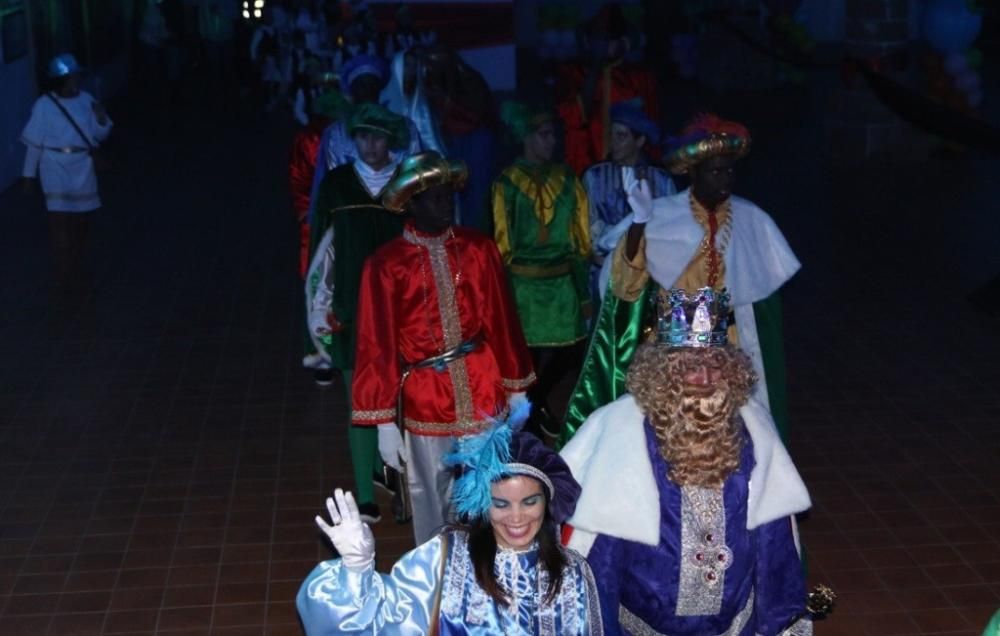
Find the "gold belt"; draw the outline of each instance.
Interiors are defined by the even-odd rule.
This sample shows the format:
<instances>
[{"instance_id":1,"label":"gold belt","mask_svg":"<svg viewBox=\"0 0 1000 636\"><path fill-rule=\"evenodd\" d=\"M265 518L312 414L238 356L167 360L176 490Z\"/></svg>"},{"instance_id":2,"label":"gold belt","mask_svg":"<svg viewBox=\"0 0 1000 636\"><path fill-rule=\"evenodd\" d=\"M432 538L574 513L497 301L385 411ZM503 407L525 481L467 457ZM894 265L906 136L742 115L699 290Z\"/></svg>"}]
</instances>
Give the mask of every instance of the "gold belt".
<instances>
[{"instance_id":1,"label":"gold belt","mask_svg":"<svg viewBox=\"0 0 1000 636\"><path fill-rule=\"evenodd\" d=\"M513 263L508 266L512 274L529 278L552 278L567 275L571 273L571 265L567 260L556 265L548 266L522 265Z\"/></svg>"}]
</instances>

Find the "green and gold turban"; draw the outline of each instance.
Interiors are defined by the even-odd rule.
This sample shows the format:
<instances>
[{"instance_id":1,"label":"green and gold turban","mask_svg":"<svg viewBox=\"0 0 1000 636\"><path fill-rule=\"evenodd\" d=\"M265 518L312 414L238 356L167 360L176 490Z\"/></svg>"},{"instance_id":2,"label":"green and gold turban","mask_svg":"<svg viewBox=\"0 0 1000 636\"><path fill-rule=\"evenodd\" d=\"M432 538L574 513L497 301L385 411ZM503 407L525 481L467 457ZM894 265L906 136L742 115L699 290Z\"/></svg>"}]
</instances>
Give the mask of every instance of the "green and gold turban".
<instances>
[{"instance_id":1,"label":"green and gold turban","mask_svg":"<svg viewBox=\"0 0 1000 636\"><path fill-rule=\"evenodd\" d=\"M394 212L402 213L407 203L413 196L438 185L449 184L456 190L464 188L468 173L466 163L459 161L450 161L434 151L428 151L410 156L402 161L391 181L386 185L382 198L382 203L385 208Z\"/></svg>"},{"instance_id":2,"label":"green and gold turban","mask_svg":"<svg viewBox=\"0 0 1000 636\"><path fill-rule=\"evenodd\" d=\"M711 112L699 115L681 131L681 136L667 139L667 153L664 160L669 170L675 174L687 174L691 167L711 157L725 155L740 159L748 154L751 144L751 137L746 127L737 122L724 120Z\"/></svg>"}]
</instances>

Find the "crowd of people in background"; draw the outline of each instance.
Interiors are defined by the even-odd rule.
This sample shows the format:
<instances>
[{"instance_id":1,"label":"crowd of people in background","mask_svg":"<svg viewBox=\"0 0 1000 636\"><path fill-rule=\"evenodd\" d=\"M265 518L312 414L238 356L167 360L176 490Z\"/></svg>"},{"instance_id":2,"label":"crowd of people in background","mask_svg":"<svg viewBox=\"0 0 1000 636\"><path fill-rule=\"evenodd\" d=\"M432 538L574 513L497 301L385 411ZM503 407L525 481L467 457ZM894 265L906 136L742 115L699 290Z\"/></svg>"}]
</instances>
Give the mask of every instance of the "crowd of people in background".
<instances>
[{"instance_id":1,"label":"crowd of people in background","mask_svg":"<svg viewBox=\"0 0 1000 636\"><path fill-rule=\"evenodd\" d=\"M300 229L299 259L306 295L306 365L322 387L342 378L351 412L348 428L356 499L348 492L326 502L331 522L316 518L343 558L318 565L300 589L298 607L308 633L328 633L347 623L392 631L478 630L526 633L745 633L810 633L793 515L809 507L809 497L781 442L786 427L778 291L800 265L770 217L732 192L735 162L750 151L746 127L709 114L697 117L674 139L661 135L656 81L648 68L627 59L633 39L617 5L607 5L579 29L584 61L564 64L554 72L554 90L518 88L519 95L496 102L484 78L454 51L429 37L380 48L378 37L354 40L356 49L312 49L309 77L295 82L297 48L308 40L293 36L286 62L274 45L275 18L265 16L253 49L272 102L286 84L296 90L293 110L301 127L293 143L289 174ZM412 525L417 548L385 576L374 573L371 524L382 520L374 486L393 490L392 516ZM574 553L552 546L558 523ZM566 400L555 400L557 385L576 381ZM562 588L545 589L545 576L561 581ZM499 156L505 140L516 157ZM690 182L680 194L673 178ZM562 459L549 448L565 444Z\"/></svg>"},{"instance_id":2,"label":"crowd of people in background","mask_svg":"<svg viewBox=\"0 0 1000 636\"><path fill-rule=\"evenodd\" d=\"M285 118L292 126L286 178L298 237L288 245L305 297L289 310L301 315L302 365L320 390L341 383L349 415L328 425L346 430L354 492L337 488L316 523L338 552L310 573L298 592L297 608L306 632L812 635L811 617L833 602L829 591L807 595L796 517L812 503L789 453L781 291L801 265L773 219L757 205L734 194L738 162L751 152L749 128L711 113L697 113L673 136L664 130L656 75L641 60L641 38L616 4L606 4L577 26L576 59L544 60L550 81L502 95L405 1L378 15L366 0L146 0L139 22L137 72L144 93L171 126L188 104L224 116L232 105L249 106L266 126ZM25 191L44 195L59 306L73 308L93 294L85 262L93 213L101 208L97 174L113 123L105 107L81 86L81 66L73 55L61 52L47 66L47 84L23 130ZM375 572L372 525L383 520L377 490L391 492L391 515L412 525L415 545L386 575Z\"/></svg>"},{"instance_id":3,"label":"crowd of people in background","mask_svg":"<svg viewBox=\"0 0 1000 636\"><path fill-rule=\"evenodd\" d=\"M236 95L246 99L250 94L269 111L281 105L292 105L299 123L306 123L307 112L301 97L317 74L336 73L353 57L364 54L391 59L397 51L417 45L430 45L437 39L434 33L414 30L407 4L401 3L396 14L392 33L378 33L370 10L364 1L302 0L148 0L143 9L138 29L140 73L147 77L164 78L165 96L171 106L177 108L187 97L184 92L194 74L203 80L199 93L221 109L234 104Z\"/></svg>"},{"instance_id":4,"label":"crowd of people in background","mask_svg":"<svg viewBox=\"0 0 1000 636\"><path fill-rule=\"evenodd\" d=\"M701 114L675 137L662 136L655 76L628 56L633 39L617 5L606 5L579 29L584 61L563 63L554 73L554 90L527 87L498 103L483 76L431 32L416 29L406 3L397 7L392 33L379 33L365 2L164 0L148 5L140 34L145 68L166 78L167 103L180 99L182 69L195 62L215 90L204 99L222 109L240 90L267 111L287 111L296 124L287 175L299 239L287 249L297 260L303 287L303 364L322 388L341 381L350 413L347 428L355 491L327 501L331 523L317 519L341 556L316 568L299 591L299 609L308 633L337 633L342 623L418 634L450 623L458 633L810 633L794 518L810 500L781 440L787 430L779 291L800 265L769 215L732 192L736 162L750 150L750 132L739 123ZM57 260L75 259L81 215L98 207L94 149L112 128L105 110L75 85L79 69L71 56L56 58L49 73L59 90L39 99L23 137L29 148L25 177L40 175L51 216ZM382 519L375 486L394 492L392 512L398 522L411 522L417 547L388 577L374 574L371 525ZM564 401L555 399L557 385L576 382Z\"/></svg>"}]
</instances>

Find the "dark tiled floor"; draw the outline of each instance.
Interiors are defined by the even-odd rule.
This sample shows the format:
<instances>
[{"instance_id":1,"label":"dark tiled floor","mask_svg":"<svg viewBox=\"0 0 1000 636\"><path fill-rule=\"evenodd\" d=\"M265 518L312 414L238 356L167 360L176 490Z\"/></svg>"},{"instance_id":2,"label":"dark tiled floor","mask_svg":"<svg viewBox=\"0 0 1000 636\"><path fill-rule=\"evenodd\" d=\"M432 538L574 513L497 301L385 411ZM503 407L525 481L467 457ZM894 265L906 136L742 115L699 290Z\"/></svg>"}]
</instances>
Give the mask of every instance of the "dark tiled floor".
<instances>
[{"instance_id":1,"label":"dark tiled floor","mask_svg":"<svg viewBox=\"0 0 1000 636\"><path fill-rule=\"evenodd\" d=\"M149 133L138 114L121 113L116 134L123 163L103 180L106 204L94 232L98 296L69 318L49 310L44 214L15 190L0 196L5 228L0 238L0 484L0 634L299 634L293 595L304 576L327 552L311 522L331 487L351 483L345 450L345 408L339 389L319 391L299 368L301 294L294 271L296 237L282 184L288 127L274 120L200 121L169 135ZM786 291L785 308L793 423L792 451L814 496L815 508L801 526L813 580L830 582L842 596L838 611L818 628L818 635L975 634L1000 604L1000 428L1000 343L996 322L972 311L963 296L1000 270L992 214L997 162L977 158L855 170L830 170L813 150L822 146L821 90L812 98L782 96L793 117L753 101L719 101L722 113L746 119L757 133L754 156L745 163L740 190L773 213L805 265ZM408 531L387 521L376 525L382 568L409 546Z\"/></svg>"}]
</instances>

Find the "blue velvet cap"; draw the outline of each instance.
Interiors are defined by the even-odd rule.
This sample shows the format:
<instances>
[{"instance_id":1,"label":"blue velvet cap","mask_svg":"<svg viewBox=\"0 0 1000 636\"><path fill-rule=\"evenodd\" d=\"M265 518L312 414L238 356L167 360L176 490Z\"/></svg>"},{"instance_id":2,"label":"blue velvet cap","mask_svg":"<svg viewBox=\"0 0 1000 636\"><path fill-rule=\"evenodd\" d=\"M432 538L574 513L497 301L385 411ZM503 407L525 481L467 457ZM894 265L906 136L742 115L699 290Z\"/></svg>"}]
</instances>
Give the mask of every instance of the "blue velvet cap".
<instances>
[{"instance_id":1,"label":"blue velvet cap","mask_svg":"<svg viewBox=\"0 0 1000 636\"><path fill-rule=\"evenodd\" d=\"M465 436L456 440L453 450L443 458L444 465L461 471L454 485L452 499L459 517L468 518L486 518L492 503L492 484L515 475L530 476L542 483L548 499L549 512L556 523L561 524L573 514L581 489L562 457L532 434L520 430L532 407L526 399L514 406L507 418L497 418L492 426L478 435Z\"/></svg>"},{"instance_id":2,"label":"blue velvet cap","mask_svg":"<svg viewBox=\"0 0 1000 636\"><path fill-rule=\"evenodd\" d=\"M561 524L573 515L577 501L581 493L581 487L572 474L568 466L559 454L547 446L535 435L523 431L515 434L511 441L511 461L507 465L510 475L514 474L531 476L542 482L546 488L549 501L549 512L556 523Z\"/></svg>"},{"instance_id":3,"label":"blue velvet cap","mask_svg":"<svg viewBox=\"0 0 1000 636\"><path fill-rule=\"evenodd\" d=\"M643 110L641 99L632 99L634 100L621 101L612 105L610 109L610 122L623 124L635 133L646 137L648 144L659 144L661 132L658 126L648 116Z\"/></svg>"}]
</instances>

